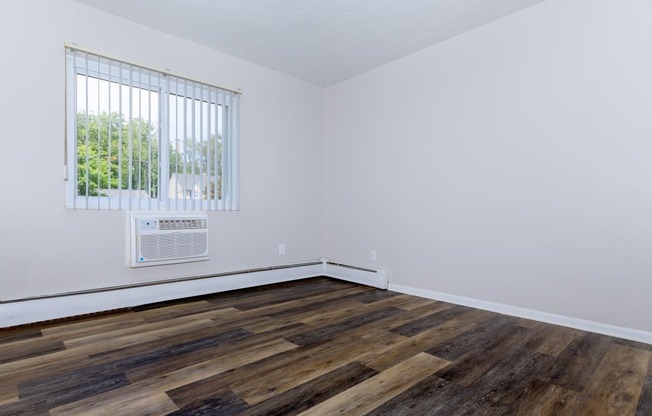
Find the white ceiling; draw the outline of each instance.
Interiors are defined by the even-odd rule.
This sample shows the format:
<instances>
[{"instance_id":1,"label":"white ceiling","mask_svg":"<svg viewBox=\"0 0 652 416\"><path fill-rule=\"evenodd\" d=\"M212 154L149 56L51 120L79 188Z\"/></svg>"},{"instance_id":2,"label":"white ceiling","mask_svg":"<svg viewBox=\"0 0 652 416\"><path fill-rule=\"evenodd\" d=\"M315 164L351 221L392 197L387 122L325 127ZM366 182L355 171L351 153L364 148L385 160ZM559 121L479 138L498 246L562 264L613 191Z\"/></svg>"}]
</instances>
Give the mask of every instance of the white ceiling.
<instances>
[{"instance_id":1,"label":"white ceiling","mask_svg":"<svg viewBox=\"0 0 652 416\"><path fill-rule=\"evenodd\" d=\"M173 35L181 37L231 55L293 76L323 86L329 86L472 29L545 0L75 0L82 3Z\"/></svg>"}]
</instances>

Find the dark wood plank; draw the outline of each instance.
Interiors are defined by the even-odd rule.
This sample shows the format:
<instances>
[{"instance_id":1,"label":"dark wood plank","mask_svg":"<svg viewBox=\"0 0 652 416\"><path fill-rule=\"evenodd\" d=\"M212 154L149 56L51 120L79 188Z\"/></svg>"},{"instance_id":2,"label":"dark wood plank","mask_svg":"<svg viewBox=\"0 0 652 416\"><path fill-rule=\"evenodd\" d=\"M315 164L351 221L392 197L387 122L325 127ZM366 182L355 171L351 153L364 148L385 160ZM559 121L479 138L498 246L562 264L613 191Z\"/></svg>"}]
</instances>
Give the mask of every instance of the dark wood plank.
<instances>
[{"instance_id":1,"label":"dark wood plank","mask_svg":"<svg viewBox=\"0 0 652 416\"><path fill-rule=\"evenodd\" d=\"M235 340L212 347L192 352L192 354L183 354L150 363L126 370L128 377L132 382L146 380L161 374L165 374L177 371L214 360L217 357L229 357L233 355L244 355L245 350L250 354L255 353L262 347L271 345L275 342L287 344L291 344L282 338L282 330L280 334L274 333L269 333L257 334ZM293 343L292 347L297 347Z\"/></svg>"},{"instance_id":2,"label":"dark wood plank","mask_svg":"<svg viewBox=\"0 0 652 416\"><path fill-rule=\"evenodd\" d=\"M42 337L42 332L40 328L30 326L28 327L12 329L0 329L0 344L10 343L13 342L23 340L38 338Z\"/></svg>"},{"instance_id":3,"label":"dark wood plank","mask_svg":"<svg viewBox=\"0 0 652 416\"><path fill-rule=\"evenodd\" d=\"M456 305L448 305L448 307L440 311L438 311L430 315L417 319L393 329L391 331L402 336L411 337L417 334L444 322L455 318L465 313L469 312L472 308Z\"/></svg>"},{"instance_id":4,"label":"dark wood plank","mask_svg":"<svg viewBox=\"0 0 652 416\"><path fill-rule=\"evenodd\" d=\"M362 382L379 373L356 362L352 362L278 395L254 405L242 412L242 416L286 416L295 415L320 403Z\"/></svg>"},{"instance_id":5,"label":"dark wood plank","mask_svg":"<svg viewBox=\"0 0 652 416\"><path fill-rule=\"evenodd\" d=\"M393 307L389 307L384 309L353 317L340 323L317 329L293 336L286 337L287 340L301 346L305 346L311 344L331 338L351 329L365 325L402 312L401 310Z\"/></svg>"},{"instance_id":6,"label":"dark wood plank","mask_svg":"<svg viewBox=\"0 0 652 416\"><path fill-rule=\"evenodd\" d=\"M530 336L528 341L524 347L541 353L550 355L557 356L582 332L574 329L561 327L554 325L542 323L537 323L529 326L530 331L528 331Z\"/></svg>"},{"instance_id":7,"label":"dark wood plank","mask_svg":"<svg viewBox=\"0 0 652 416\"><path fill-rule=\"evenodd\" d=\"M444 410L438 414L455 416L516 414L516 410L522 400L527 397L529 383L549 367L553 358L546 355L523 349L520 349L509 355L501 362L490 370L479 380L467 388L458 396L454 398L448 411Z\"/></svg>"},{"instance_id":8,"label":"dark wood plank","mask_svg":"<svg viewBox=\"0 0 652 416\"><path fill-rule=\"evenodd\" d=\"M157 362L164 362L172 358L183 355L190 355L204 349L208 349L246 336L248 332L241 330L236 330L221 334L183 343L171 345L155 350L139 354L126 356L109 362L88 366L74 371L62 373L51 377L37 379L31 382L22 384L20 390L21 394L28 396L33 395L37 392L42 393L55 392L62 388L76 389L78 380L91 380L104 377L108 378L122 376L127 369L132 371L138 367L150 365Z\"/></svg>"},{"instance_id":9,"label":"dark wood plank","mask_svg":"<svg viewBox=\"0 0 652 416\"><path fill-rule=\"evenodd\" d=\"M379 371L383 371L395 365L400 362L443 342L469 330L476 326L481 322L492 317L494 315L484 311L474 310L442 323L434 327L408 338L404 337L402 341L392 344L388 347L369 351L365 356L361 358L361 362L366 365Z\"/></svg>"},{"instance_id":10,"label":"dark wood plank","mask_svg":"<svg viewBox=\"0 0 652 416\"><path fill-rule=\"evenodd\" d=\"M524 392L523 397L515 406L515 414L526 416L553 415L556 416L575 416L577 401L580 396L577 392L544 382L537 379L530 381Z\"/></svg>"},{"instance_id":11,"label":"dark wood plank","mask_svg":"<svg viewBox=\"0 0 652 416\"><path fill-rule=\"evenodd\" d=\"M214 415L225 416L233 416L241 414L248 408L248 405L244 402L231 391L226 391L216 395L216 397L200 401L196 403L192 403L170 414L174 416L210 416Z\"/></svg>"},{"instance_id":12,"label":"dark wood plank","mask_svg":"<svg viewBox=\"0 0 652 416\"><path fill-rule=\"evenodd\" d=\"M450 409L449 404L463 392L463 387L449 381L442 379L435 374L421 381L402 393L369 412L366 416L405 416L439 414L445 414L445 409Z\"/></svg>"},{"instance_id":13,"label":"dark wood plank","mask_svg":"<svg viewBox=\"0 0 652 416\"><path fill-rule=\"evenodd\" d=\"M26 415L47 414L49 409L99 394L108 391L129 385L129 382L123 374L108 375L85 372L84 376L68 378L65 383L50 383L46 382L40 383L40 387L47 387L42 389L34 388L34 384L20 388L20 396L21 400L4 406L0 406L0 415Z\"/></svg>"},{"instance_id":14,"label":"dark wood plank","mask_svg":"<svg viewBox=\"0 0 652 416\"><path fill-rule=\"evenodd\" d=\"M602 335L590 333L585 333L573 341L562 351L557 359L542 379L552 384L579 392L583 391L612 342L612 338Z\"/></svg>"},{"instance_id":15,"label":"dark wood plank","mask_svg":"<svg viewBox=\"0 0 652 416\"><path fill-rule=\"evenodd\" d=\"M364 304L368 304L381 301L387 299L400 295L400 293L387 290L371 290L363 293L347 296L346 299L349 300L359 302Z\"/></svg>"},{"instance_id":16,"label":"dark wood plank","mask_svg":"<svg viewBox=\"0 0 652 416\"><path fill-rule=\"evenodd\" d=\"M506 356L526 342L528 335L528 330L520 327L506 327L493 338L484 340L478 345L478 349L484 352L478 355L477 350L471 351L455 360L452 364L441 370L437 375L443 379L451 381L459 385L468 386L476 382L497 365L504 360Z\"/></svg>"},{"instance_id":17,"label":"dark wood plank","mask_svg":"<svg viewBox=\"0 0 652 416\"><path fill-rule=\"evenodd\" d=\"M484 346L495 345L494 340L511 333L519 319L510 316L497 314L491 318L484 321L453 338L434 346L426 351L431 354L448 360L453 361L473 351L482 350Z\"/></svg>"},{"instance_id":18,"label":"dark wood plank","mask_svg":"<svg viewBox=\"0 0 652 416\"><path fill-rule=\"evenodd\" d=\"M15 361L47 354L52 352L65 350L65 346L62 341L52 340L53 341L48 341L36 343L29 343L21 342L20 345L10 348L15 344L4 344L4 348L0 348L0 364Z\"/></svg>"}]
</instances>

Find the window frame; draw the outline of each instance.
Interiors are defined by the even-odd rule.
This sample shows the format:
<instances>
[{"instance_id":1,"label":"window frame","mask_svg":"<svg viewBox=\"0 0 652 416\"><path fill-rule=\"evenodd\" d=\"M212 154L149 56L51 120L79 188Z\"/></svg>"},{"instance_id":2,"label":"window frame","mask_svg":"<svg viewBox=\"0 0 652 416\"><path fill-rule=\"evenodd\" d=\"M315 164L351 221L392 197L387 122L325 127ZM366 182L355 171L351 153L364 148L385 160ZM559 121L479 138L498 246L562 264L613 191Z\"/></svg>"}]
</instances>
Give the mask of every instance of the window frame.
<instances>
[{"instance_id":1,"label":"window frame","mask_svg":"<svg viewBox=\"0 0 652 416\"><path fill-rule=\"evenodd\" d=\"M65 158L64 163L66 186L66 208L73 209L179 211L230 211L239 210L239 108L241 91L222 87L164 71L100 54L74 45L66 44L66 84L65 88L66 106ZM118 85L150 91L158 94L158 124L156 128L158 135L158 197L133 197L131 193L149 192L147 189L115 188L116 192L128 191L130 196L110 196L78 195L77 182L77 116L79 107L77 103L77 79L79 75ZM221 133L222 153L221 175L204 172L193 176L215 178L215 199L173 198L169 195L170 179L170 150L168 144L172 139L170 132L171 115L168 109L173 96L191 102L191 106L207 107L210 113L215 106L215 121L219 110L224 113L220 116L225 130ZM143 82L141 77L136 81L131 77L127 80L124 73L133 75L136 70L148 72L148 82ZM81 67L72 51L77 51L86 55L86 67ZM203 143L203 131L197 139L193 119L192 146ZM92 56L95 61L96 69L88 68L88 56ZM221 177L221 200L218 196L217 184ZM118 73L114 73L111 69L115 63L120 64ZM218 129L215 125L215 144L217 148ZM184 152L188 151L185 136L184 132ZM176 171L176 175L192 175ZM217 171L217 159L212 167ZM212 137L209 129L206 139ZM133 118L130 111L129 122ZM188 127L184 122L184 131ZM193 177L193 186L197 185ZM206 195L211 194L207 188ZM199 192L200 197L205 193Z\"/></svg>"}]
</instances>

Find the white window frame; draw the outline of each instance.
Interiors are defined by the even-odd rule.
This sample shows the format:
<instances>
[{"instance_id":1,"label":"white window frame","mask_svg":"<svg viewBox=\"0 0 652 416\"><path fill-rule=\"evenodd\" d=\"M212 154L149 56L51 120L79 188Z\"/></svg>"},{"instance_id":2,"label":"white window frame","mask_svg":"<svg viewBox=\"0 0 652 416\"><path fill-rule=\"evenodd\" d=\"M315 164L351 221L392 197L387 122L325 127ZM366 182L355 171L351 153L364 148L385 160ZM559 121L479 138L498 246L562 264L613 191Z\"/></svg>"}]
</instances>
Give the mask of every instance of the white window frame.
<instances>
[{"instance_id":1,"label":"white window frame","mask_svg":"<svg viewBox=\"0 0 652 416\"><path fill-rule=\"evenodd\" d=\"M174 211L239 210L239 104L241 92L209 84L163 71L113 58L66 43L66 148L65 155L66 209L104 209ZM159 171L158 198L132 196L132 192L147 191L143 189L137 190L129 188L128 197L123 197L120 191L119 197L78 195L77 184L77 75L113 82L126 86L150 90L158 94L158 109ZM223 112L220 118L223 122L224 131L222 135L222 153L221 199L215 187L214 199L177 198L169 196L170 174L170 153L168 144L170 140L169 124L172 117L168 109L171 96L178 96L182 100L198 101L202 108L205 102L209 112L214 111L215 121L218 117L218 111ZM136 82L131 74L135 71L147 71L149 82ZM192 144L201 143L202 137L196 140L193 120ZM193 188L196 184L195 177L203 178L201 174L187 174L193 177ZM86 65L80 64L80 55L86 61ZM215 171L214 181L217 188L218 177ZM89 56L93 63L94 67L88 65ZM206 171L206 180L213 177ZM115 71L116 62L121 66ZM184 134L184 149L187 140ZM185 177L186 173L176 173ZM129 121L133 120L129 112Z\"/></svg>"}]
</instances>

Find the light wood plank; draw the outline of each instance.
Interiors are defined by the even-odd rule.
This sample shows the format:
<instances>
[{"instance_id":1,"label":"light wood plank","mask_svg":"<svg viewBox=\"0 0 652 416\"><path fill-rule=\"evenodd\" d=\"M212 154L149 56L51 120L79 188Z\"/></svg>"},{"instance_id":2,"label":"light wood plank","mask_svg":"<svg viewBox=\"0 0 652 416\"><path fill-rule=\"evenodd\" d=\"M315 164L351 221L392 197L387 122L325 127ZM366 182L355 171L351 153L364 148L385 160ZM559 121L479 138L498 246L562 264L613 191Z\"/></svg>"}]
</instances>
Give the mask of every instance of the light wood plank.
<instances>
[{"instance_id":1,"label":"light wood plank","mask_svg":"<svg viewBox=\"0 0 652 416\"><path fill-rule=\"evenodd\" d=\"M377 407L449 364L449 362L425 353L420 353L408 359L385 371L301 413L300 416L315 416L345 414L353 416L358 415L363 415Z\"/></svg>"},{"instance_id":2,"label":"light wood plank","mask_svg":"<svg viewBox=\"0 0 652 416\"><path fill-rule=\"evenodd\" d=\"M295 345L283 340L273 340L246 351L238 351L228 354L171 372L157 375L147 379L141 380L128 386L107 392L57 408L57 414L83 414L84 409L94 409L102 414L112 414L112 410L116 408L129 407L133 402L140 403L151 395L160 394L227 371L295 348ZM79 409L80 413L76 413Z\"/></svg>"},{"instance_id":3,"label":"light wood plank","mask_svg":"<svg viewBox=\"0 0 652 416\"><path fill-rule=\"evenodd\" d=\"M615 416L634 415L637 407L642 388L652 356L652 352L628 347L613 343L609 348L586 388L582 399L575 410L584 414L598 414L606 416Z\"/></svg>"},{"instance_id":4,"label":"light wood plank","mask_svg":"<svg viewBox=\"0 0 652 416\"><path fill-rule=\"evenodd\" d=\"M81 406L76 404L58 407L50 410L50 415L55 416L134 416L132 415L147 416L164 415L174 411L178 410L178 406L164 393L141 392L140 394L133 394L108 407L103 406L99 403L89 403Z\"/></svg>"}]
</instances>

